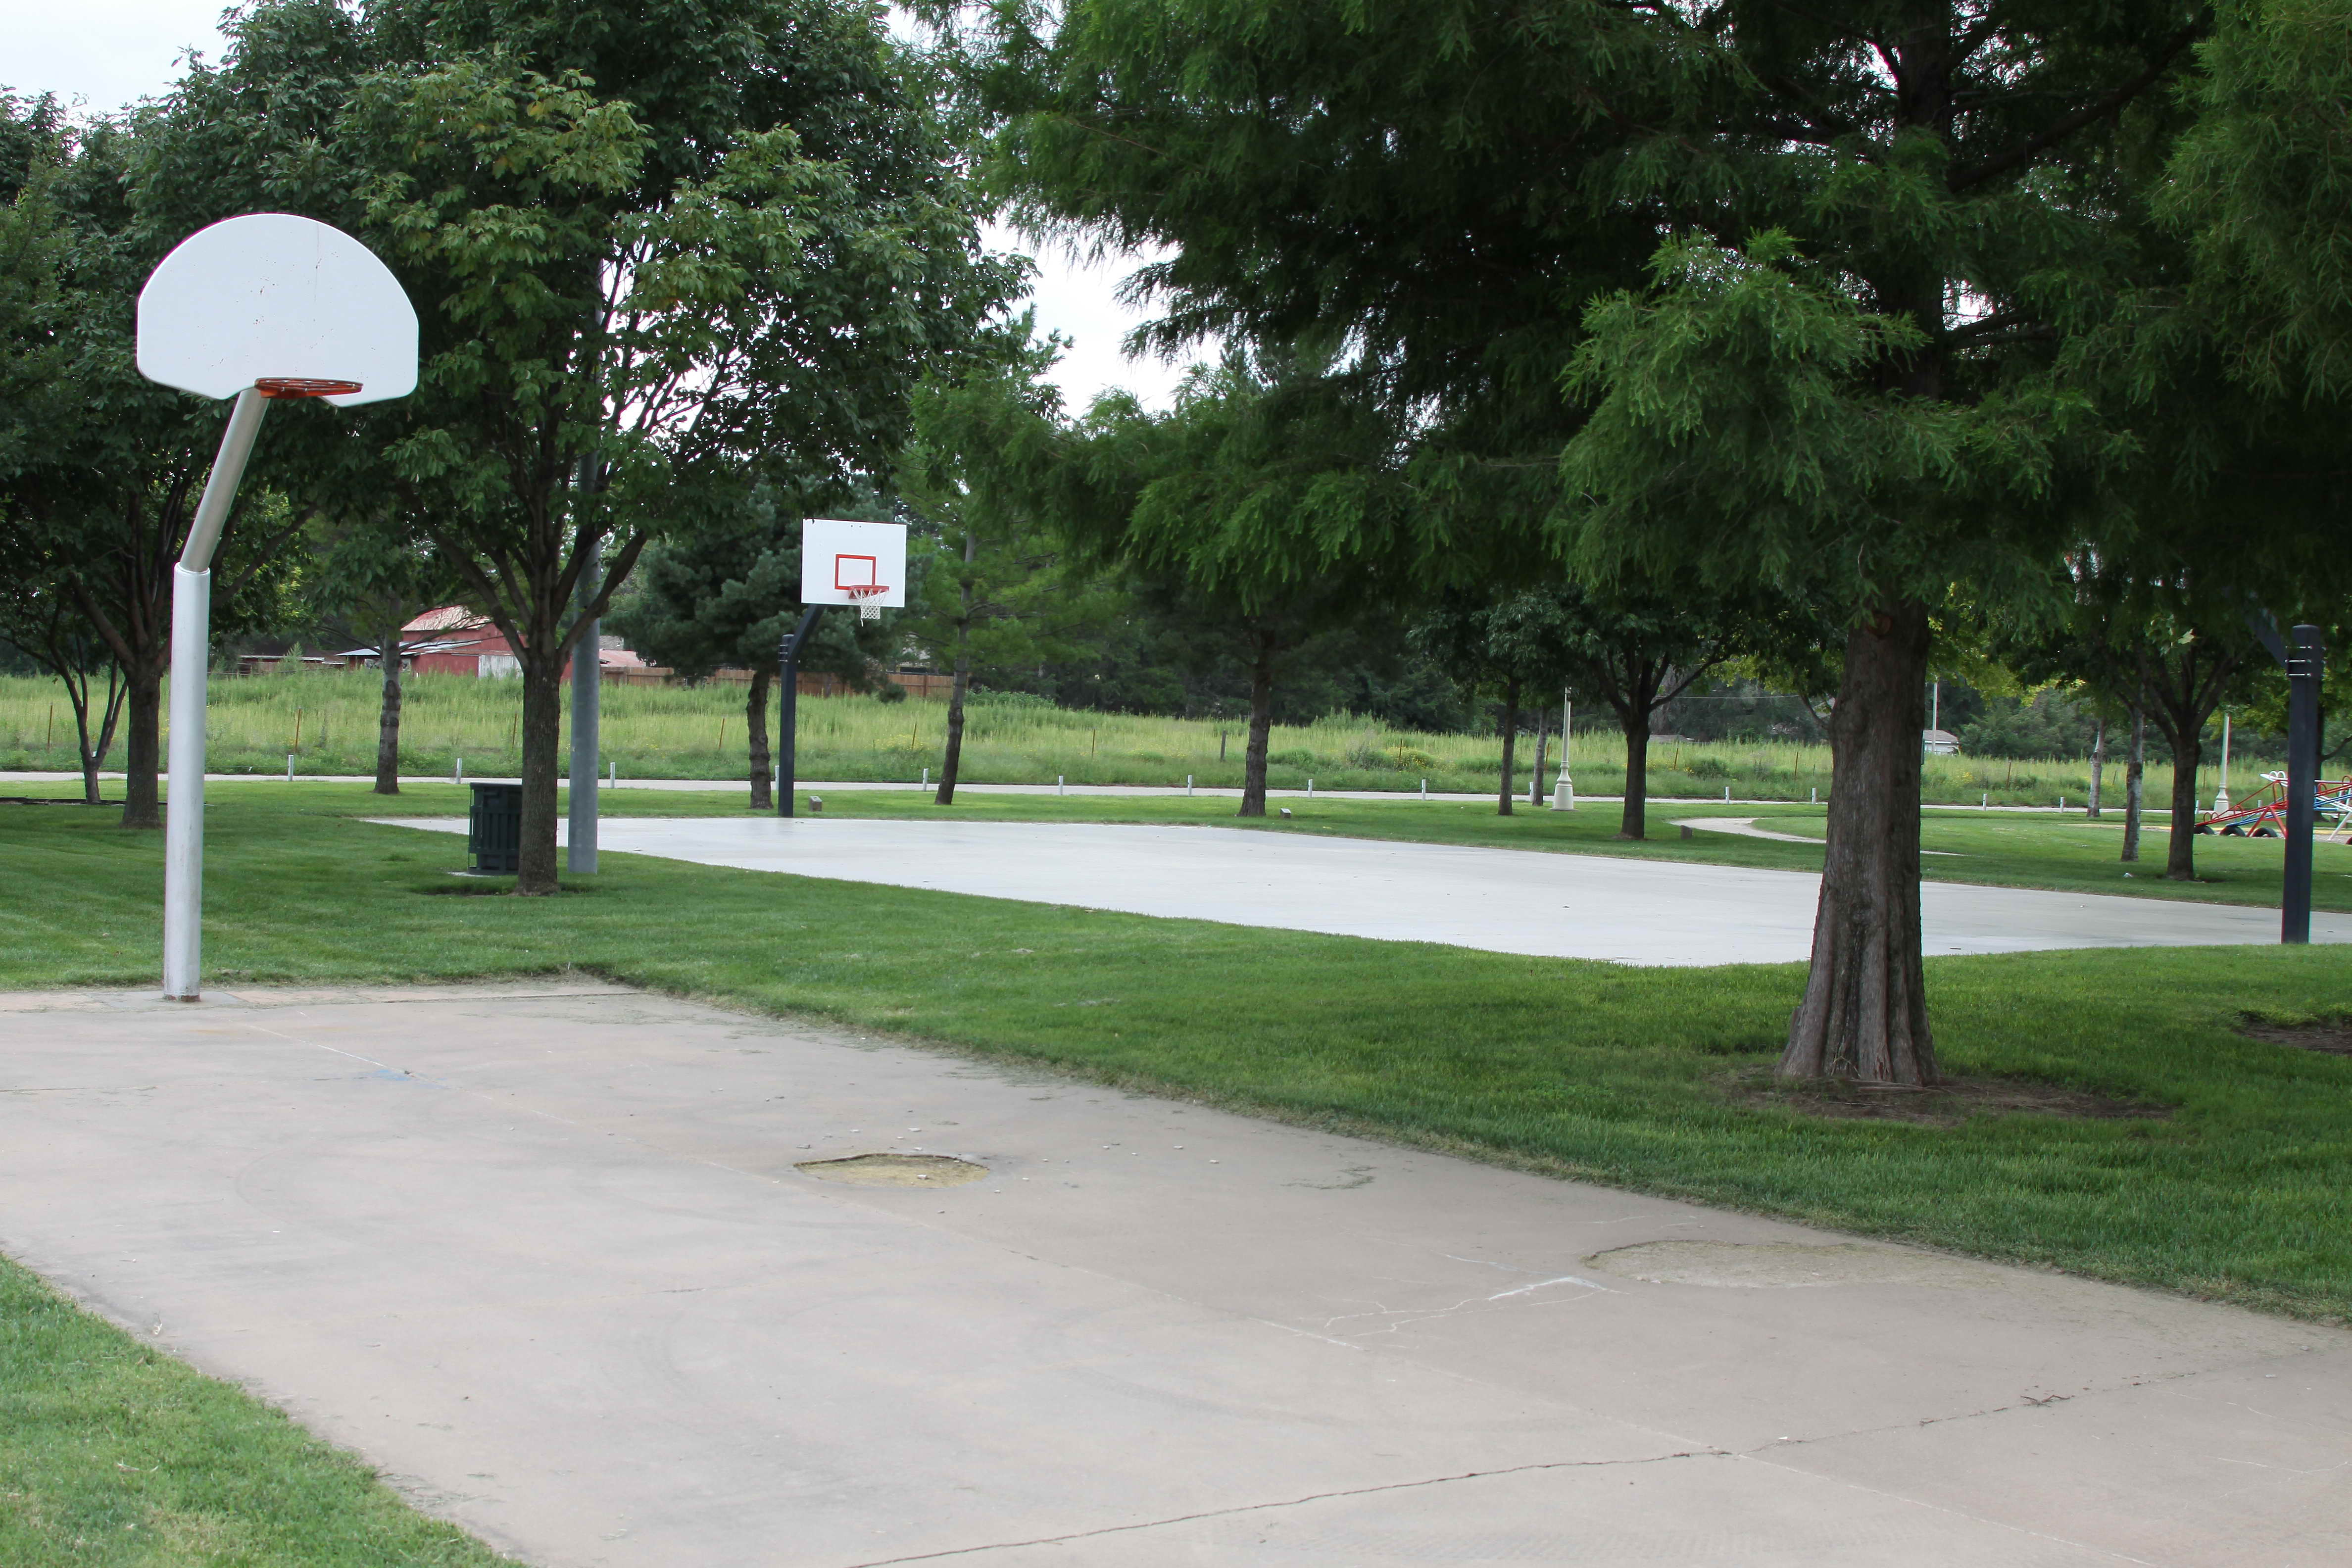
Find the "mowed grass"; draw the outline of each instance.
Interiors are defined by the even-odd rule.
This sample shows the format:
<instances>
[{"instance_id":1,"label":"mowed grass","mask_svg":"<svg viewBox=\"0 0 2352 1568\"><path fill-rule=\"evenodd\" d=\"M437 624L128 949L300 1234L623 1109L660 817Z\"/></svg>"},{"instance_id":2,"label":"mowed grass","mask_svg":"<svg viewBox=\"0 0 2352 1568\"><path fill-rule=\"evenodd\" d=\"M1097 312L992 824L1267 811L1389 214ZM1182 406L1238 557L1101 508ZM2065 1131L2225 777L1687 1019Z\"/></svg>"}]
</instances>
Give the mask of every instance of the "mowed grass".
<instances>
[{"instance_id":1,"label":"mowed grass","mask_svg":"<svg viewBox=\"0 0 2352 1568\"><path fill-rule=\"evenodd\" d=\"M1180 824L1236 827L1269 832L1592 854L1814 872L1822 863L1819 847L1699 830L1684 839L1675 820L1753 816L1766 829L1817 839L1824 832L1825 808L1806 805L1654 804L1643 841L1618 840L1620 810L1614 802L1587 802L1567 814L1519 801L1513 816L1501 817L1491 802L1283 798L1272 804L1293 816L1240 819L1230 797L960 795L953 806L940 807L923 792L830 790L824 796L825 816L890 819ZM2168 828L2160 814L2145 825L2139 861L2122 863L2120 816L1937 809L1926 813L1923 836L1923 874L1929 879L2163 899L2276 907L2284 847L2280 840L2201 837L2196 840L2197 880L2164 880ZM380 816L464 815L470 796L458 785L411 784L396 797L381 797L339 785L215 784L213 792L251 790L253 799ZM608 816L747 816L749 792L622 789L601 795ZM2322 841L2315 848L2314 907L2352 913L2352 844ZM43 783L11 788L61 798L79 794L73 786ZM805 813L805 789L795 803Z\"/></svg>"},{"instance_id":2,"label":"mowed grass","mask_svg":"<svg viewBox=\"0 0 2352 1568\"><path fill-rule=\"evenodd\" d=\"M0 1561L14 1568L161 1568L183 1564L247 1568L488 1568L512 1563L463 1531L415 1511L360 1461L312 1437L289 1419L229 1384L205 1377L66 1301L26 1270L0 1258Z\"/></svg>"},{"instance_id":3,"label":"mowed grass","mask_svg":"<svg viewBox=\"0 0 2352 1568\"><path fill-rule=\"evenodd\" d=\"M1968 1077L2019 1077L2172 1108L2170 1117L2079 1122L2026 1114L1980 1116L1955 1128L1824 1119L1735 1100L1734 1077L1769 1065L1802 980L1797 966L1644 969L1182 921L607 856L602 874L552 900L489 896L445 874L463 858L459 841L353 820L385 805L355 786L221 787L209 804L206 961L210 984L450 978L583 970L680 994L822 1018L1241 1108L1591 1179L2327 1319L2352 1320L2352 1062L2242 1037L2244 1014L2302 1019L2344 1011L2352 994L2352 950L2327 947L2094 952L1930 960L1931 1005L1947 1068ZM74 889L72 898L12 900L0 913L0 985L152 984L157 969L160 838L116 829L106 814L53 806L0 808L0 869L15 886Z\"/></svg>"},{"instance_id":4,"label":"mowed grass","mask_svg":"<svg viewBox=\"0 0 2352 1568\"><path fill-rule=\"evenodd\" d=\"M1239 786L1246 719L1193 719L1065 710L1036 702L996 702L982 698L969 709L961 776L969 782L1167 785ZM282 773L289 753L304 775L372 775L374 770L381 677L363 671L216 678L208 685L208 764L215 773ZM1268 750L1272 785L1408 793L1486 790L1499 782L1501 744L1497 735L1402 731L1344 714L1273 727ZM625 778L723 779L749 773L743 686L715 682L698 687L607 686L602 693L601 760ZM942 767L946 703L848 695L798 703L799 774L804 778L913 783ZM421 675L405 685L401 766L412 775L446 775L461 757L470 777L511 775L519 770L520 683L456 675ZM1790 741L1698 742L1660 737L1650 750L1650 789L1658 795L1802 800L1829 790L1829 748ZM1930 756L1923 763L1924 798L1953 804L2049 805L2087 794L2088 763ZM55 681L0 675L0 771L74 770L74 724ZM1579 788L1612 795L1624 786L1622 734L1580 717L1571 760ZM1514 760L1522 792L1536 764L1532 736L1523 736ZM2168 799L2169 768L2151 767L2146 783L2149 801ZM1559 767L1556 738L1546 754L1547 784ZM2121 767L2107 773L2110 798L2120 796ZM120 739L109 764L121 765ZM2242 788L2254 771L2241 765Z\"/></svg>"}]
</instances>

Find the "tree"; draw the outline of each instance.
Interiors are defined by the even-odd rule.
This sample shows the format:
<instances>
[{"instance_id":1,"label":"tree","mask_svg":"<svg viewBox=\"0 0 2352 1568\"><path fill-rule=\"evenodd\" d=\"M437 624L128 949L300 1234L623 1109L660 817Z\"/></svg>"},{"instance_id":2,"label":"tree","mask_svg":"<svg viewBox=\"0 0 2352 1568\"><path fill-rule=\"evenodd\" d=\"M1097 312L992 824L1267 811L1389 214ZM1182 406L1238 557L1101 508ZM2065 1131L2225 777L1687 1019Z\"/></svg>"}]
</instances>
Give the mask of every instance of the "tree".
<instances>
[{"instance_id":1,"label":"tree","mask_svg":"<svg viewBox=\"0 0 2352 1568\"><path fill-rule=\"evenodd\" d=\"M925 520L929 568L900 624L904 637L946 664L952 672L941 772L934 803L951 805L960 776L967 704L974 666L1041 666L1071 655L1070 633L1100 617L1099 594L1065 567L1061 542L1034 504L1040 465L1052 462L1059 411L1058 393L1042 378L1058 352L1055 343L1032 342L1025 316L1003 336L1002 363L980 367L954 381L934 381L917 397L913 442L898 468L898 483L909 506Z\"/></svg>"},{"instance_id":2,"label":"tree","mask_svg":"<svg viewBox=\"0 0 2352 1568\"><path fill-rule=\"evenodd\" d=\"M766 467L793 478L879 469L901 441L910 392L925 370L959 350L1002 291L1005 269L980 258L974 216L920 60L893 41L875 12L845 0L666 0L658 5L465 4L392 0L352 16L323 0L292 0L247 15L221 73L194 72L177 98L176 163L204 172L215 197L289 206L355 230L390 261L421 307L423 368L415 395L370 410L364 427L384 450L400 502L515 647L523 683L523 840L517 892L552 893L562 668L655 538L726 525ZM316 140L289 140L271 121L288 100L323 129Z\"/></svg>"},{"instance_id":3,"label":"tree","mask_svg":"<svg viewBox=\"0 0 2352 1568\"><path fill-rule=\"evenodd\" d=\"M0 522L19 578L55 596L37 614L70 648L94 639L121 676L125 738L123 826L160 827L161 700L169 645L172 574L221 432L219 405L144 382L133 370L133 303L142 281L170 244L141 208L139 167L151 123L143 115L131 127L101 121L41 142L0 221ZM214 567L215 636L233 635L286 571L278 548L304 521L267 483L286 430L266 432L238 514L259 521L233 530ZM89 637L46 618L67 605L85 626ZM280 421L299 430L311 410Z\"/></svg>"},{"instance_id":4,"label":"tree","mask_svg":"<svg viewBox=\"0 0 2352 1568\"><path fill-rule=\"evenodd\" d=\"M652 548L638 573L636 592L614 613L611 628L650 659L688 679L705 679L721 668L745 668L751 673L745 702L751 810L772 807L768 710L782 641L793 628L800 613L800 507L780 508L776 490L764 486L748 497L732 522ZM896 616L887 611L883 621L868 624L848 615L824 616L799 657L802 670L835 676L862 689L896 633Z\"/></svg>"},{"instance_id":5,"label":"tree","mask_svg":"<svg viewBox=\"0 0 2352 1568\"><path fill-rule=\"evenodd\" d=\"M1142 279L1170 308L1157 332L1180 342L1210 331L1349 342L1370 377L1432 426L1468 430L1476 461L1527 462L1569 447L1562 527L1581 576L1605 588L1696 556L1713 584L1832 597L1848 624L1822 904L1806 1001L1795 1016L1784 1071L1932 1081L1917 926L1917 731L1933 605L1956 581L1988 595L2048 562L2064 542L2063 479L2095 441L2083 401L2049 384L2053 344L2095 313L2137 257L2103 240L2171 121L2166 89L2207 24L2191 0L2054 6L2031 0L1830 0L1803 7L1755 0L1636 7L1549 0L1502 8L1464 0L1372 7L1320 0L1236 8L1204 0L1076 0L1050 32L1033 5L1005 0L972 55L976 89L1004 119L999 177L1032 215L1116 246L1151 240L1177 252ZM1459 419L1491 409L1485 437Z\"/></svg>"},{"instance_id":6,"label":"tree","mask_svg":"<svg viewBox=\"0 0 2352 1568\"><path fill-rule=\"evenodd\" d=\"M405 639L404 627L424 612L460 598L463 585L457 573L429 546L415 542L415 529L402 526L381 502L372 514L322 527L304 569L303 594L310 618L330 617L351 622L373 640L383 678L374 794L399 794L399 750L404 701L403 666L415 648L430 638ZM331 492L350 493L344 487L331 486Z\"/></svg>"},{"instance_id":7,"label":"tree","mask_svg":"<svg viewBox=\"0 0 2352 1568\"><path fill-rule=\"evenodd\" d=\"M1407 561L1416 543L1410 496L1398 475L1399 445L1389 423L1311 358L1278 350L1255 360L1236 354L1190 377L1171 414L1153 417L1123 395L1100 400L1049 470L1048 505L1082 560L1123 570L1137 594L1239 643L1250 668L1250 712L1240 816L1264 816L1274 684L1287 658L1318 637L1402 598Z\"/></svg>"},{"instance_id":8,"label":"tree","mask_svg":"<svg viewBox=\"0 0 2352 1568\"><path fill-rule=\"evenodd\" d=\"M16 650L65 686L76 729L79 763L87 804L100 805L100 769L112 746L127 693L120 668L104 644L91 634L87 622L54 584L31 574L38 568L12 561L0 552L0 643ZM102 689L95 681L102 674Z\"/></svg>"}]
</instances>

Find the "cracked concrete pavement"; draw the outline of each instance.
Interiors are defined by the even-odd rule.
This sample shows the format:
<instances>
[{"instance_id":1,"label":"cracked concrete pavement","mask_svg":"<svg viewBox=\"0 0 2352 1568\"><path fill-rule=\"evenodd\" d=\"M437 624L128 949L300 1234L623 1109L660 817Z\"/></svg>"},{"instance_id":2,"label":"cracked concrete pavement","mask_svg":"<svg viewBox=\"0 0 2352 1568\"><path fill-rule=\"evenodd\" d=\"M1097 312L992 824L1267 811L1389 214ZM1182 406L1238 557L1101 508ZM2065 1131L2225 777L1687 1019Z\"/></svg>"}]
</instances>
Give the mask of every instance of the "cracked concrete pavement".
<instances>
[{"instance_id":1,"label":"cracked concrete pavement","mask_svg":"<svg viewBox=\"0 0 2352 1568\"><path fill-rule=\"evenodd\" d=\"M2054 1568L2117 1563L2316 1568L2352 1560L2352 1334L2053 1275L1916 1251L1123 1093L1046 1075L583 983L408 991L251 991L181 1007L123 994L0 997L0 1246L151 1342L247 1386L385 1469L412 1498L534 1563L634 1568L866 1568L908 1563L1363 1568L1431 1563ZM863 1152L947 1153L986 1165L988 1179L941 1190L841 1185L796 1167Z\"/></svg>"}]
</instances>

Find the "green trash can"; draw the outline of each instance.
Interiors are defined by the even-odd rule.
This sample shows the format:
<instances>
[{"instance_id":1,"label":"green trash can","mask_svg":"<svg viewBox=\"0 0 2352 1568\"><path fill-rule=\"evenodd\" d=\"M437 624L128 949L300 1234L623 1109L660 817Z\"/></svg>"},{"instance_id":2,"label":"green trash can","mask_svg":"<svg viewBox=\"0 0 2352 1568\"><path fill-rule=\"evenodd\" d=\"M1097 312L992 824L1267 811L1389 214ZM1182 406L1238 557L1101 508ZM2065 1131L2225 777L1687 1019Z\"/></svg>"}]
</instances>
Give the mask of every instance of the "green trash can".
<instances>
[{"instance_id":1,"label":"green trash can","mask_svg":"<svg viewBox=\"0 0 2352 1568\"><path fill-rule=\"evenodd\" d=\"M472 793L467 844L475 874L513 875L519 872L522 786L517 784L475 783L470 785Z\"/></svg>"}]
</instances>

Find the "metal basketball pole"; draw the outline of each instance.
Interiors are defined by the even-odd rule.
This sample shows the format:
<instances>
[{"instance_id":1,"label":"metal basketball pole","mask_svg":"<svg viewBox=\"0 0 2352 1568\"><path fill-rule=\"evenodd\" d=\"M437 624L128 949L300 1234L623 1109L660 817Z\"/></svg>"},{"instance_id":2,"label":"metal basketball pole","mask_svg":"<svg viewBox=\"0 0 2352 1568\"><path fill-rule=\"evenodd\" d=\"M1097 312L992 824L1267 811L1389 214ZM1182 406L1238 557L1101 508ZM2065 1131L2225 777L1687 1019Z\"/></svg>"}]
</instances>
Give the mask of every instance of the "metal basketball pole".
<instances>
[{"instance_id":1,"label":"metal basketball pole","mask_svg":"<svg viewBox=\"0 0 2352 1568\"><path fill-rule=\"evenodd\" d=\"M808 605L796 629L782 640L780 648L780 673L781 680L776 808L778 816L789 818L794 816L793 790L796 758L797 660L824 606L819 605Z\"/></svg>"},{"instance_id":2,"label":"metal basketball pole","mask_svg":"<svg viewBox=\"0 0 2352 1568\"><path fill-rule=\"evenodd\" d=\"M173 576L164 912L163 994L167 999L194 1002L200 997L205 735L211 563L269 399L256 386L239 392Z\"/></svg>"},{"instance_id":3,"label":"metal basketball pole","mask_svg":"<svg viewBox=\"0 0 2352 1568\"><path fill-rule=\"evenodd\" d=\"M2289 680L2288 769L2281 942L2289 945L2309 942L2319 742L2320 689L2325 668L2325 645L2319 626L2300 624L2292 628L2293 646L2283 659Z\"/></svg>"},{"instance_id":4,"label":"metal basketball pole","mask_svg":"<svg viewBox=\"0 0 2352 1568\"><path fill-rule=\"evenodd\" d=\"M572 657L572 751L570 762L566 870L575 874L592 874L597 871L599 803L598 792L601 672L600 621L587 618ZM578 583L578 604L583 612L595 602L601 584L600 564L593 546Z\"/></svg>"}]
</instances>

